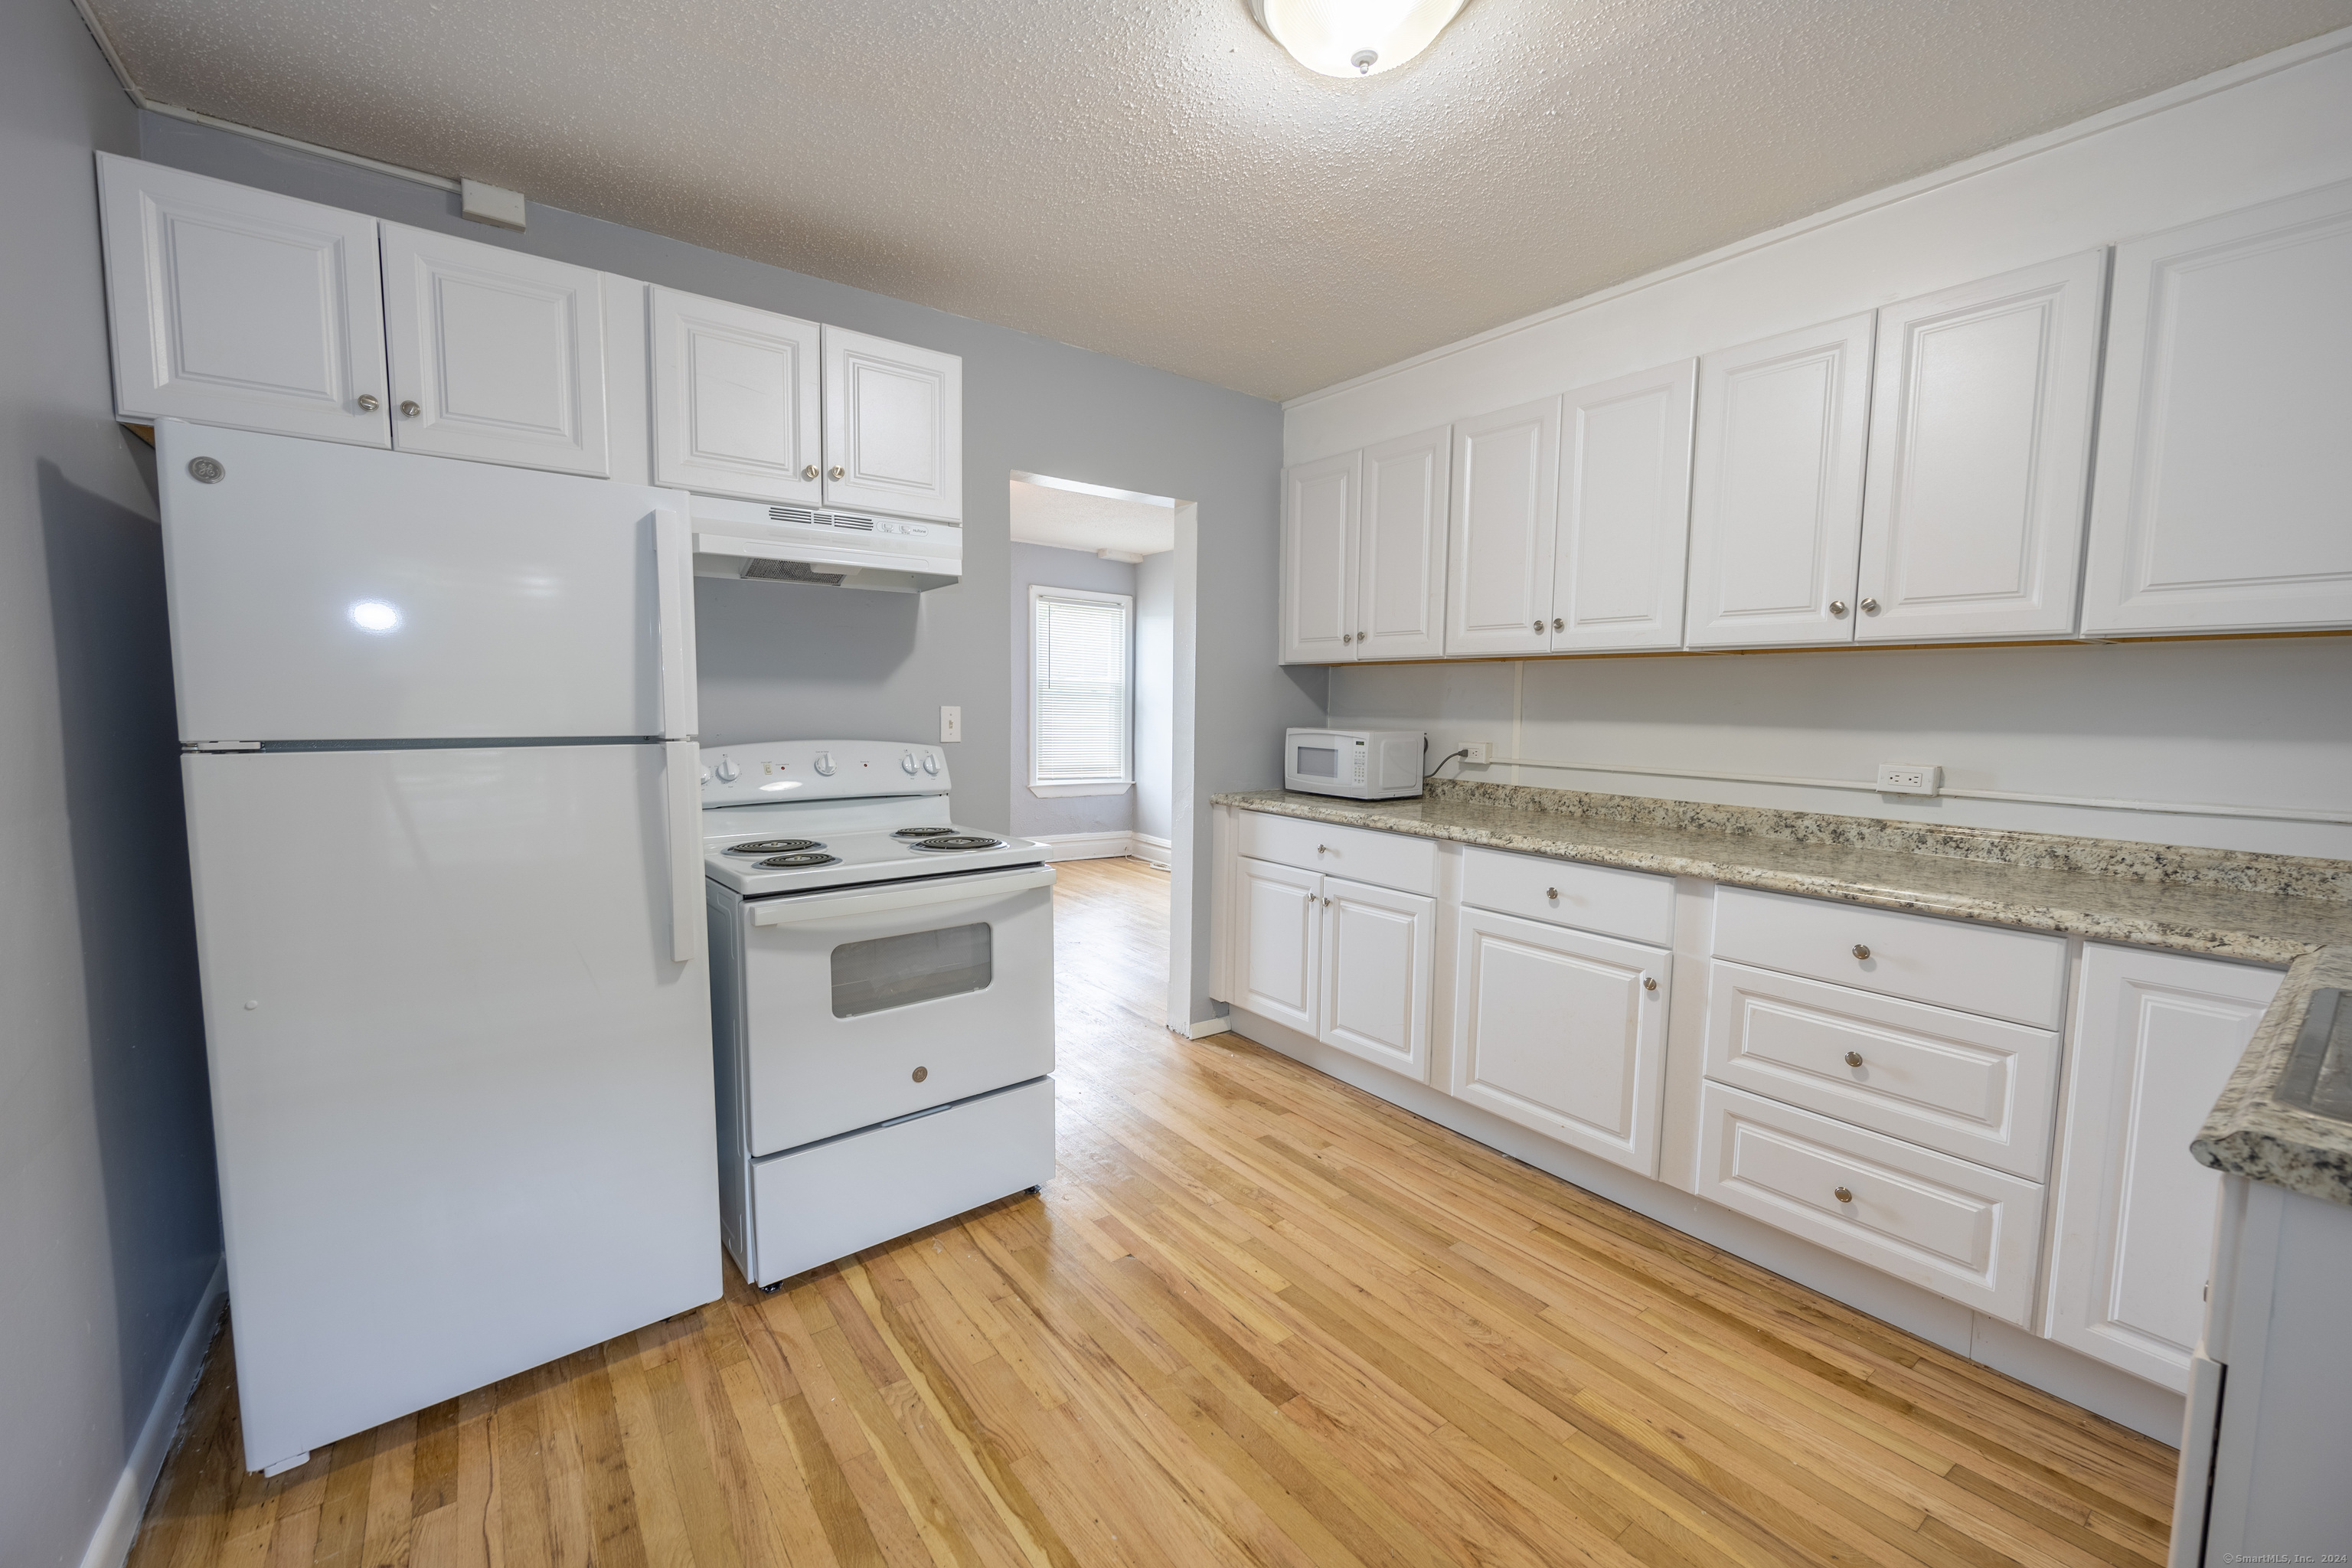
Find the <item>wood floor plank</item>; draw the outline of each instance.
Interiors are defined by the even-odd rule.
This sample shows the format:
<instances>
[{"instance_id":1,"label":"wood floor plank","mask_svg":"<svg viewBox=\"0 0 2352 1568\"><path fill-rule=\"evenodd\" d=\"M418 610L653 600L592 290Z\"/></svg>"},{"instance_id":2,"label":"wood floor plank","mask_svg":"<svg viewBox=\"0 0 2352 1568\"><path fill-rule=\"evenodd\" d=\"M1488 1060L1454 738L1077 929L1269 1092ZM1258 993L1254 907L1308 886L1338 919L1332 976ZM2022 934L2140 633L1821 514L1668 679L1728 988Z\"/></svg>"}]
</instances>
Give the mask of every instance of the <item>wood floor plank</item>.
<instances>
[{"instance_id":1,"label":"wood floor plank","mask_svg":"<svg viewBox=\"0 0 2352 1568\"><path fill-rule=\"evenodd\" d=\"M760 1293L730 1272L723 1300L322 1448L303 1469L272 1479L244 1472L232 1324L215 1338L126 1568L2155 1568L2167 1550L2172 1450L1229 1035L1192 1042L1163 1030L1167 879L1131 861L1057 867L1058 1173L1041 1196L1020 1194Z\"/></svg>"}]
</instances>

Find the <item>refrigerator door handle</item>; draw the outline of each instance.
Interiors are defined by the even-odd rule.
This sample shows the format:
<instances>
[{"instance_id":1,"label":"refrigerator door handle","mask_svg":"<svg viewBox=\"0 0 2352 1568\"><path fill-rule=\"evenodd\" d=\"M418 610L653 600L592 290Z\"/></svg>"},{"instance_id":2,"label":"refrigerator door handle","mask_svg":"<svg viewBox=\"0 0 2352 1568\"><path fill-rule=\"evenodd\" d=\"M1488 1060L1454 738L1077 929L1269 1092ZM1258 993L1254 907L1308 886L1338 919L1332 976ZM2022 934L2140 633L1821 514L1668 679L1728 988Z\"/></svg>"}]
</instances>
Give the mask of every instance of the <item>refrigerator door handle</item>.
<instances>
[{"instance_id":1,"label":"refrigerator door handle","mask_svg":"<svg viewBox=\"0 0 2352 1568\"><path fill-rule=\"evenodd\" d=\"M659 509L653 513L658 612L662 736L667 740L688 739L698 733L691 564L691 542L687 517L677 510Z\"/></svg>"},{"instance_id":2,"label":"refrigerator door handle","mask_svg":"<svg viewBox=\"0 0 2352 1568\"><path fill-rule=\"evenodd\" d=\"M688 963L699 956L704 925L702 887L704 881L700 837L699 748L693 741L671 741L664 743L664 779L674 962Z\"/></svg>"}]
</instances>

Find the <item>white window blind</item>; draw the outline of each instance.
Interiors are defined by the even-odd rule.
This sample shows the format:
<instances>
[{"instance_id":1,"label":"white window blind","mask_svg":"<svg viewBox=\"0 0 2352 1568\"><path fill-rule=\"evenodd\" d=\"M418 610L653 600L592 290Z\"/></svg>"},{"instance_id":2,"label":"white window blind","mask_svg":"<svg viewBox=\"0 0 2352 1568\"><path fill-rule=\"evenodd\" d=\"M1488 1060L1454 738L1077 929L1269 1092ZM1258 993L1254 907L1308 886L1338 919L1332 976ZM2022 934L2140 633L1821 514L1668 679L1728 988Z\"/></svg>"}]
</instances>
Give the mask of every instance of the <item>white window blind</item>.
<instances>
[{"instance_id":1,"label":"white window blind","mask_svg":"<svg viewBox=\"0 0 2352 1568\"><path fill-rule=\"evenodd\" d=\"M1129 777L1130 601L1125 596L1033 588L1033 764L1035 783L1043 784L1125 780Z\"/></svg>"}]
</instances>

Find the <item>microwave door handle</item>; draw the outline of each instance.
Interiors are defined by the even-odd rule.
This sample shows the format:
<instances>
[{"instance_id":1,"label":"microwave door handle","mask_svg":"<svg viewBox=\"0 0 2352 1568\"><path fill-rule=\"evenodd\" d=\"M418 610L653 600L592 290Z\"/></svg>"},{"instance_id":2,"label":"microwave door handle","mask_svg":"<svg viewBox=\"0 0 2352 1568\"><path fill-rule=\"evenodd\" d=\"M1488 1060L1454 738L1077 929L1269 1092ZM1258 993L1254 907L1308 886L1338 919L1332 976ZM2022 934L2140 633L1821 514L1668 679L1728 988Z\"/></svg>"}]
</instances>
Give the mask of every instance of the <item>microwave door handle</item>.
<instances>
[{"instance_id":1,"label":"microwave door handle","mask_svg":"<svg viewBox=\"0 0 2352 1568\"><path fill-rule=\"evenodd\" d=\"M663 743L665 836L667 848L673 962L689 963L700 955L704 922L702 906L703 870L699 791L699 747L692 741L673 741Z\"/></svg>"},{"instance_id":2,"label":"microwave door handle","mask_svg":"<svg viewBox=\"0 0 2352 1568\"><path fill-rule=\"evenodd\" d=\"M698 734L691 542L686 518L678 510L664 508L653 512L657 613L660 703L659 733L666 740L689 739Z\"/></svg>"},{"instance_id":3,"label":"microwave door handle","mask_svg":"<svg viewBox=\"0 0 2352 1568\"><path fill-rule=\"evenodd\" d=\"M1055 868L1049 865L976 875L969 881L948 887L927 879L867 890L813 894L782 898L753 904L751 921L755 927L791 924L928 906L940 906L998 898L1032 889L1051 887L1055 881Z\"/></svg>"}]
</instances>

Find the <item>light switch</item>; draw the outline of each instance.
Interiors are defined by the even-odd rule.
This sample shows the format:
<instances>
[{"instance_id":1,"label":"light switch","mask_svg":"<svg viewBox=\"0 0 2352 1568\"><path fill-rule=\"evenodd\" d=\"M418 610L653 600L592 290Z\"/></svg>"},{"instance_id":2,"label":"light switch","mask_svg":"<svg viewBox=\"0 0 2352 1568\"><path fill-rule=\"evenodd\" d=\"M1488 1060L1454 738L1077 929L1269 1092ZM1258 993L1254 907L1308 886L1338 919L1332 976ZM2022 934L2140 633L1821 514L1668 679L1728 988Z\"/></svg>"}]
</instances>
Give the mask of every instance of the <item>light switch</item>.
<instances>
[{"instance_id":1,"label":"light switch","mask_svg":"<svg viewBox=\"0 0 2352 1568\"><path fill-rule=\"evenodd\" d=\"M960 706L943 705L940 709L940 738L942 742L956 742L961 740L961 710Z\"/></svg>"}]
</instances>

